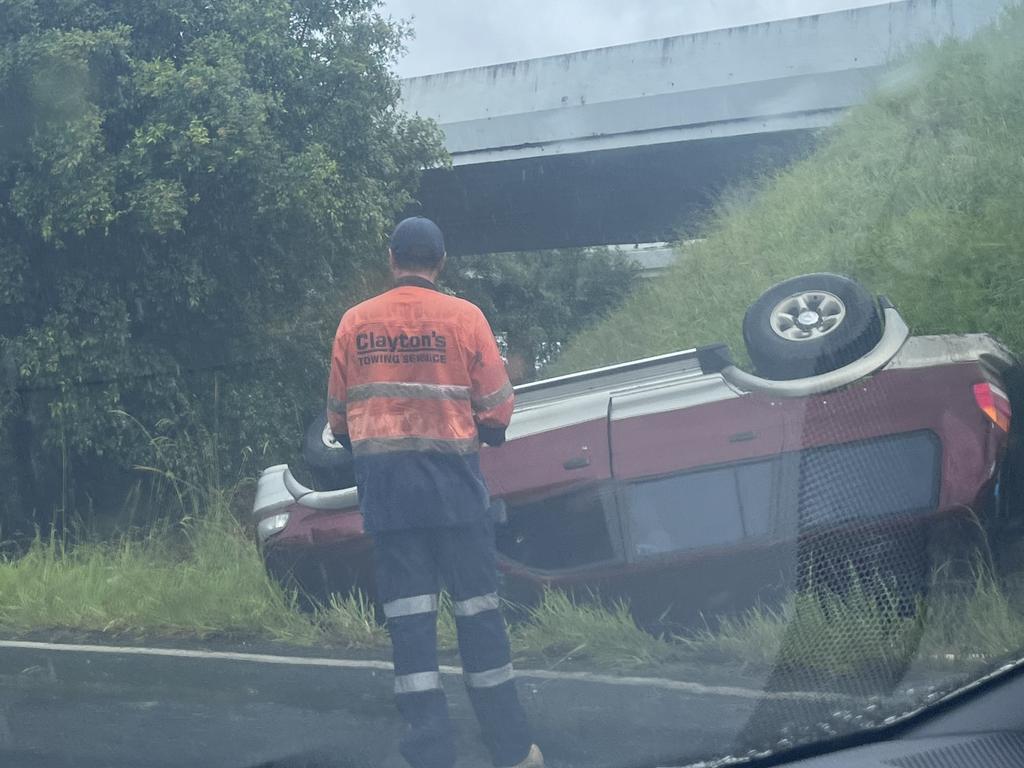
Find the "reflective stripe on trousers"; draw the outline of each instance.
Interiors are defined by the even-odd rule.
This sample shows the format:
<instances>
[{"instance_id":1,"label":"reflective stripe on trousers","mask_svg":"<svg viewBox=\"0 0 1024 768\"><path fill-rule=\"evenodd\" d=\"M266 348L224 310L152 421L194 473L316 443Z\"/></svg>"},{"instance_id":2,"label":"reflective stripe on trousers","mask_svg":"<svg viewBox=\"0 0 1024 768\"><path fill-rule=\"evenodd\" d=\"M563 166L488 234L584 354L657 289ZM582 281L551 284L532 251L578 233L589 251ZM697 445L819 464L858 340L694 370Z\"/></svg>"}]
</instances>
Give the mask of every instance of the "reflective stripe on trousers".
<instances>
[{"instance_id":1,"label":"reflective stripe on trousers","mask_svg":"<svg viewBox=\"0 0 1024 768\"><path fill-rule=\"evenodd\" d=\"M478 596L462 602L466 609L462 614L455 614L465 685L486 742L490 745L504 744L504 758L495 760L496 765L514 765L525 756L523 749L529 750L529 742L524 735L528 733L524 713L518 701L507 631L496 596ZM521 739L518 753L512 752L516 747L515 737ZM497 751L492 748L492 755Z\"/></svg>"},{"instance_id":2,"label":"reflective stripe on trousers","mask_svg":"<svg viewBox=\"0 0 1024 768\"><path fill-rule=\"evenodd\" d=\"M503 666L478 672L465 672L466 684L468 688L492 688L514 679L514 673L512 664L510 663Z\"/></svg>"},{"instance_id":3,"label":"reflective stripe on trousers","mask_svg":"<svg viewBox=\"0 0 1024 768\"><path fill-rule=\"evenodd\" d=\"M496 592L454 601L453 606L464 670L465 683L468 688L491 688L512 680L514 676L503 618L499 612L500 600Z\"/></svg>"},{"instance_id":4,"label":"reflective stripe on trousers","mask_svg":"<svg viewBox=\"0 0 1024 768\"><path fill-rule=\"evenodd\" d=\"M459 635L459 643L463 656L465 684L470 688L492 688L512 680L514 676L507 642L502 642L500 637L506 633L503 619L499 611L500 601L496 592L453 602L453 607ZM399 636L392 641L404 644L404 637L410 636L422 641L424 634L436 632L437 595L420 595L389 601L382 606L393 635L397 629ZM431 644L418 642L410 647L400 649L396 656L395 694L418 693L441 688L440 676L436 670L436 655L426 651ZM429 667L432 663L435 668L424 671L405 671L413 667ZM401 657L401 667L396 660Z\"/></svg>"},{"instance_id":5,"label":"reflective stripe on trousers","mask_svg":"<svg viewBox=\"0 0 1024 768\"><path fill-rule=\"evenodd\" d=\"M466 688L481 728L483 738L495 765L515 765L527 755L531 740L524 713L517 697L507 630L500 609L492 527L488 522L476 525L375 532L378 595L382 601L393 649L396 703L409 728L402 741L401 752L414 768L452 768L455 761L454 733L438 671L436 623L439 589L443 581L451 594Z\"/></svg>"},{"instance_id":6,"label":"reflective stripe on trousers","mask_svg":"<svg viewBox=\"0 0 1024 768\"><path fill-rule=\"evenodd\" d=\"M435 593L393 599L384 603L383 608L395 650L395 675L394 688L396 695L418 693L442 689L437 667L436 646L436 614L438 606L438 597Z\"/></svg>"},{"instance_id":7,"label":"reflective stripe on trousers","mask_svg":"<svg viewBox=\"0 0 1024 768\"><path fill-rule=\"evenodd\" d=\"M500 606L500 600L498 594L493 592L488 594L457 601L453 605L453 612L456 617L470 617L489 610L497 610Z\"/></svg>"},{"instance_id":8,"label":"reflective stripe on trousers","mask_svg":"<svg viewBox=\"0 0 1024 768\"><path fill-rule=\"evenodd\" d=\"M394 688L396 694L404 694L419 693L434 690L440 690L442 686L439 672L433 671L427 672L413 673L395 676Z\"/></svg>"},{"instance_id":9,"label":"reflective stripe on trousers","mask_svg":"<svg viewBox=\"0 0 1024 768\"><path fill-rule=\"evenodd\" d=\"M436 613L438 606L438 595L430 594L396 599L383 604L383 611L387 619L391 619L411 615Z\"/></svg>"}]
</instances>

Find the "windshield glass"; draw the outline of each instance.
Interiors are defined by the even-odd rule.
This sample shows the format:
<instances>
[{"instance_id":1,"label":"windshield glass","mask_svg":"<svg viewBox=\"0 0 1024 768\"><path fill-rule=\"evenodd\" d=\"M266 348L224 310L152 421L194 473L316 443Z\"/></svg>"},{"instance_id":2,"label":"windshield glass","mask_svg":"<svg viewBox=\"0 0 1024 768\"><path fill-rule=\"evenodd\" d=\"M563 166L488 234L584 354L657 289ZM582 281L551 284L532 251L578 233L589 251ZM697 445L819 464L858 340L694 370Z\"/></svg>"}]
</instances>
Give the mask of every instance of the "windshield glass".
<instances>
[{"instance_id":1,"label":"windshield glass","mask_svg":"<svg viewBox=\"0 0 1024 768\"><path fill-rule=\"evenodd\" d=\"M1024 216L1024 8L1012 0L582 2L489 4L408 0L0 0L0 758L13 765L268 765L295 759L317 766L643 766L758 759L856 734L878 734L1024 657Z\"/></svg>"}]
</instances>

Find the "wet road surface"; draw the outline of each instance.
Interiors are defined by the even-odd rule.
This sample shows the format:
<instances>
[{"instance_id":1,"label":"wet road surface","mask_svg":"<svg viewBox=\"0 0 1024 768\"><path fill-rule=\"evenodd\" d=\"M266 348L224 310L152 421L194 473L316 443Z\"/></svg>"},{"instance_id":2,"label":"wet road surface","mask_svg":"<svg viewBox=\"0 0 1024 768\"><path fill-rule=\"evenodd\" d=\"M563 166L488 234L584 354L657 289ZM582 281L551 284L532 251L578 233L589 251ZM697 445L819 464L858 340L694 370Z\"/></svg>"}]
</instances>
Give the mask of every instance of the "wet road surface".
<instances>
[{"instance_id":1,"label":"wet road surface","mask_svg":"<svg viewBox=\"0 0 1024 768\"><path fill-rule=\"evenodd\" d=\"M402 729L391 700L391 667L384 661L88 646L1 642L0 647L0 765L16 768L91 768L181 766L323 768L404 767L396 746ZM737 740L762 697L754 680L749 687L651 678L624 678L553 671L520 670L520 694L552 768L682 764L745 749ZM448 667L443 678L459 739L460 766L489 766L457 668ZM795 699L815 694L778 694L780 707Z\"/></svg>"}]
</instances>

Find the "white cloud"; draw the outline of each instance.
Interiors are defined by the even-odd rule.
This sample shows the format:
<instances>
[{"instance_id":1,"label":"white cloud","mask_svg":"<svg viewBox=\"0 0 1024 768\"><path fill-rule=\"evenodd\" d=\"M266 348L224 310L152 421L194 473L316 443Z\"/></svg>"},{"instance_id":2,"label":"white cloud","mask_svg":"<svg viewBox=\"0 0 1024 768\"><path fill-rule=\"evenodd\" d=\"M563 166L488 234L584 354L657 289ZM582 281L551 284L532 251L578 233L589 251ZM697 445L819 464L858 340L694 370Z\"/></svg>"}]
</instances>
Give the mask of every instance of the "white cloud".
<instances>
[{"instance_id":1,"label":"white cloud","mask_svg":"<svg viewBox=\"0 0 1024 768\"><path fill-rule=\"evenodd\" d=\"M409 76L497 63L656 38L876 4L885 0L640 0L632 3L621 0L518 0L500 3L493 0L383 0L383 10L397 18L412 19L417 38L409 42L409 52L398 64L399 75Z\"/></svg>"}]
</instances>

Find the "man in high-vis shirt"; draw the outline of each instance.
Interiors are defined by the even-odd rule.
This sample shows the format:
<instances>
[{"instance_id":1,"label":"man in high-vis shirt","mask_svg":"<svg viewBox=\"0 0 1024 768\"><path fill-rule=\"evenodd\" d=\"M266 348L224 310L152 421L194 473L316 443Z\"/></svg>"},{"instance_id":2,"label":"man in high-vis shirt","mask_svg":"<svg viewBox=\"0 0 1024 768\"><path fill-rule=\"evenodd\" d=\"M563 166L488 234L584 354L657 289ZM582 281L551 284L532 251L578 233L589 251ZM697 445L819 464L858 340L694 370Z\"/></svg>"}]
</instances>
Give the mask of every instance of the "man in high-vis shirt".
<instances>
[{"instance_id":1,"label":"man in high-vis shirt","mask_svg":"<svg viewBox=\"0 0 1024 768\"><path fill-rule=\"evenodd\" d=\"M351 449L365 528L375 539L377 590L393 645L396 703L408 727L400 752L414 768L451 768L456 761L454 736L438 669L436 623L439 589L443 582L452 597L465 683L494 765L543 768L543 757L531 738L515 687L507 630L500 610L493 525L489 511L489 494L481 472L478 452L481 442L500 446L513 411L514 394L489 324L475 304L439 292L434 285L446 259L442 231L430 220L418 217L402 221L391 236L389 254L396 287L345 312L334 340L328 395L328 417L337 440Z\"/></svg>"}]
</instances>

